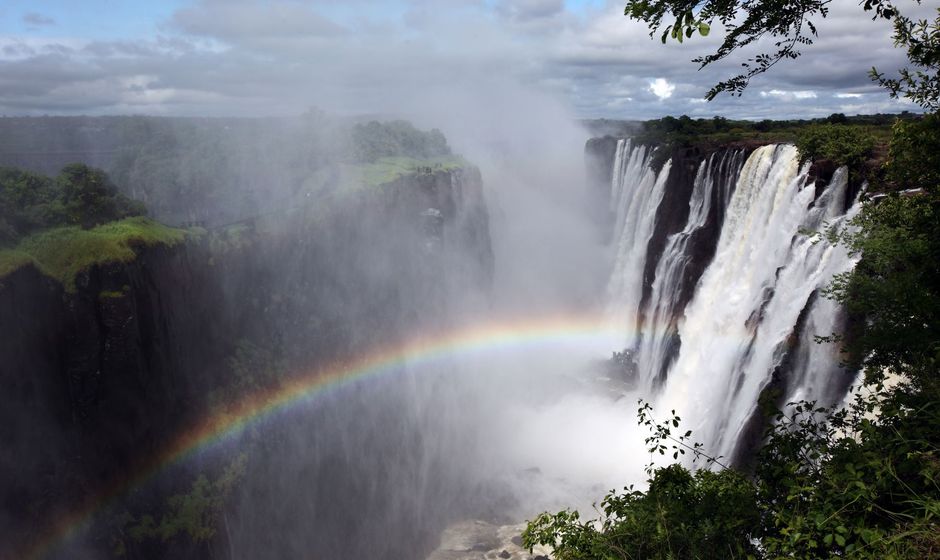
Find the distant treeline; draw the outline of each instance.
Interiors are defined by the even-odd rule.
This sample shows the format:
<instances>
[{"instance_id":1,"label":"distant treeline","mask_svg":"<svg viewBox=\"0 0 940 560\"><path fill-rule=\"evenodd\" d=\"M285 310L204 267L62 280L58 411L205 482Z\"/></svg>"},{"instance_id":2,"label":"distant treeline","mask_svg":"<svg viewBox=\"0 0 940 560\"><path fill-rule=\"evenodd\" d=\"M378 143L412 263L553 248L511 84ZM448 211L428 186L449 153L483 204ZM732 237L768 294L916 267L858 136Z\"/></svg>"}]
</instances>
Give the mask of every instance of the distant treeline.
<instances>
[{"instance_id":1,"label":"distant treeline","mask_svg":"<svg viewBox=\"0 0 940 560\"><path fill-rule=\"evenodd\" d=\"M69 163L82 162L105 170L121 193L144 203L155 218L173 224L198 222L212 225L234 221L276 207L284 207L329 187L338 165L368 163L385 156L405 156L421 159L451 154L445 138L439 130L421 131L404 121L358 123L313 112L294 118L172 118L135 116L119 117L30 117L0 118L0 164L52 175Z\"/></svg>"},{"instance_id":2,"label":"distant treeline","mask_svg":"<svg viewBox=\"0 0 940 560\"><path fill-rule=\"evenodd\" d=\"M760 144L783 142L797 142L799 138L808 128L826 125L844 125L855 128L872 138L877 146L885 146L890 138L892 125L899 120L919 120L921 115L905 111L899 114L882 114L847 116L841 113L835 113L823 118L807 119L774 120L766 119L759 121L729 119L724 117L702 118L694 119L686 115L643 121L621 121L602 119L582 121L583 125L595 136L605 136L632 137L636 142L674 148L693 148L712 149L737 143Z\"/></svg>"}]
</instances>

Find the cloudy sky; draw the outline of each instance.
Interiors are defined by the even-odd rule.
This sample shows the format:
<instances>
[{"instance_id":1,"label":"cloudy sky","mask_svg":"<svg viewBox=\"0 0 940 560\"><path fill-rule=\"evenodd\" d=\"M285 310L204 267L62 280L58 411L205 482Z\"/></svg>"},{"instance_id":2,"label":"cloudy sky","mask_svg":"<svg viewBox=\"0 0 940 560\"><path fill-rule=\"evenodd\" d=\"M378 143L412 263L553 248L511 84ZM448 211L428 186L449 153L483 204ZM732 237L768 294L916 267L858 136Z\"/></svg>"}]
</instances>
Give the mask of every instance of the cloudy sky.
<instances>
[{"instance_id":1,"label":"cloudy sky","mask_svg":"<svg viewBox=\"0 0 940 560\"><path fill-rule=\"evenodd\" d=\"M380 2L361 0L7 0L0 5L0 115L57 114L262 115L296 114L314 106L330 112L389 114L450 91L495 96L507 83L558 98L576 117L645 118L682 114L742 118L777 118L915 110L910 104L891 100L867 79L868 68L895 69L903 65L903 54L892 46L888 24L870 21L854 0L832 0L830 17L818 24L821 37L800 59L779 64L770 75L757 78L743 97L704 102L701 98L712 84L735 73L739 59L701 71L689 60L716 47L718 28L707 38L669 46L649 37L646 28L623 17L623 1L589 0L395 0Z\"/></svg>"}]
</instances>

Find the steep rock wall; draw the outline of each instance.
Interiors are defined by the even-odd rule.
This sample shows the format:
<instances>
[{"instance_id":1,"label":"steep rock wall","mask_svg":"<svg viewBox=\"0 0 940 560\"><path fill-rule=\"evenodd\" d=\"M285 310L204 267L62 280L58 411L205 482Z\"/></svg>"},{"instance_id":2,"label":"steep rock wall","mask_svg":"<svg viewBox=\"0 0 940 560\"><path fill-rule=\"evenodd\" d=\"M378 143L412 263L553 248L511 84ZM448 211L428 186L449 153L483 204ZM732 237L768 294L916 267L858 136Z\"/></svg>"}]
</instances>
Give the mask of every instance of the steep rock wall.
<instances>
[{"instance_id":1,"label":"steep rock wall","mask_svg":"<svg viewBox=\"0 0 940 560\"><path fill-rule=\"evenodd\" d=\"M32 538L56 512L66 511L127 472L209 409L212 391L231 382L230 360L240 340L248 340L279 351L288 372L302 372L448 320L456 290L470 288L484 295L492 275L492 256L480 172L473 167L403 176L391 183L342 197L314 216L293 214L250 229L238 244L219 250L207 234L172 248L142 249L132 263L97 266L80 274L71 293L30 266L0 280L0 332L9 333L0 340L0 443L6 449L0 467L0 555ZM352 474L348 468L311 467L323 483L336 489L349 485ZM135 496L137 505L159 508L166 496ZM347 499L357 508L375 498L358 494L354 485ZM98 547L108 549L107 532L92 532ZM168 552L158 548L150 551L155 558ZM323 551L337 544L320 542ZM345 505L329 504L335 513ZM335 514L327 522L348 518Z\"/></svg>"}]
</instances>

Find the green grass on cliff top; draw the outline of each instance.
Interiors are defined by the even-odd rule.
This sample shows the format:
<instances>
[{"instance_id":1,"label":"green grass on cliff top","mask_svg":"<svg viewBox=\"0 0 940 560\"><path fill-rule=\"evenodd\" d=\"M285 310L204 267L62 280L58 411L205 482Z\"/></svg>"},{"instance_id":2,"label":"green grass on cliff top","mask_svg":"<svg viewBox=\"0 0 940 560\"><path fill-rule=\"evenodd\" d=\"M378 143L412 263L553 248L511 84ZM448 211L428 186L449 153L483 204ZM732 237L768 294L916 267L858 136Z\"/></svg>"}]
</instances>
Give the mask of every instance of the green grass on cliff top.
<instances>
[{"instance_id":1,"label":"green grass on cliff top","mask_svg":"<svg viewBox=\"0 0 940 560\"><path fill-rule=\"evenodd\" d=\"M62 227L41 232L25 238L13 249L0 250L0 278L30 263L35 264L40 271L62 283L67 291L74 291L77 274L95 265L111 263L130 262L136 258L135 249L159 245L171 246L182 242L188 234L183 230L171 228L144 217L134 217L97 226L87 230L76 227Z\"/></svg>"},{"instance_id":2,"label":"green grass on cliff top","mask_svg":"<svg viewBox=\"0 0 940 560\"><path fill-rule=\"evenodd\" d=\"M362 164L346 166L344 170L344 182L347 186L372 188L384 184L390 183L404 176L424 172L451 171L467 166L466 161L457 156L441 156L427 159L417 159L409 157L381 157L374 162Z\"/></svg>"}]
</instances>

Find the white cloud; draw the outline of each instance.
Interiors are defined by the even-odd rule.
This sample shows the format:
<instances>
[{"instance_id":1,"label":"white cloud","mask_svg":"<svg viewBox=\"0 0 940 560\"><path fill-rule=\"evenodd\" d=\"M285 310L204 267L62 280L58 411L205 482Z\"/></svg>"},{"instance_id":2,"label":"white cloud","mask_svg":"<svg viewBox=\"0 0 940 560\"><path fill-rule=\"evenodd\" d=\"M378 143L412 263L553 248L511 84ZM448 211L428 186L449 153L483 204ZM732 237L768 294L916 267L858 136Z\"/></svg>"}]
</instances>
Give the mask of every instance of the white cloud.
<instances>
[{"instance_id":1,"label":"white cloud","mask_svg":"<svg viewBox=\"0 0 940 560\"><path fill-rule=\"evenodd\" d=\"M659 98L664 99L671 97L676 88L666 80L663 78L658 78L650 82L648 90Z\"/></svg>"},{"instance_id":2,"label":"white cloud","mask_svg":"<svg viewBox=\"0 0 940 560\"><path fill-rule=\"evenodd\" d=\"M759 92L761 96L767 98L775 98L786 101L813 99L817 98L816 91L806 90L788 91L775 89L773 90Z\"/></svg>"}]
</instances>

